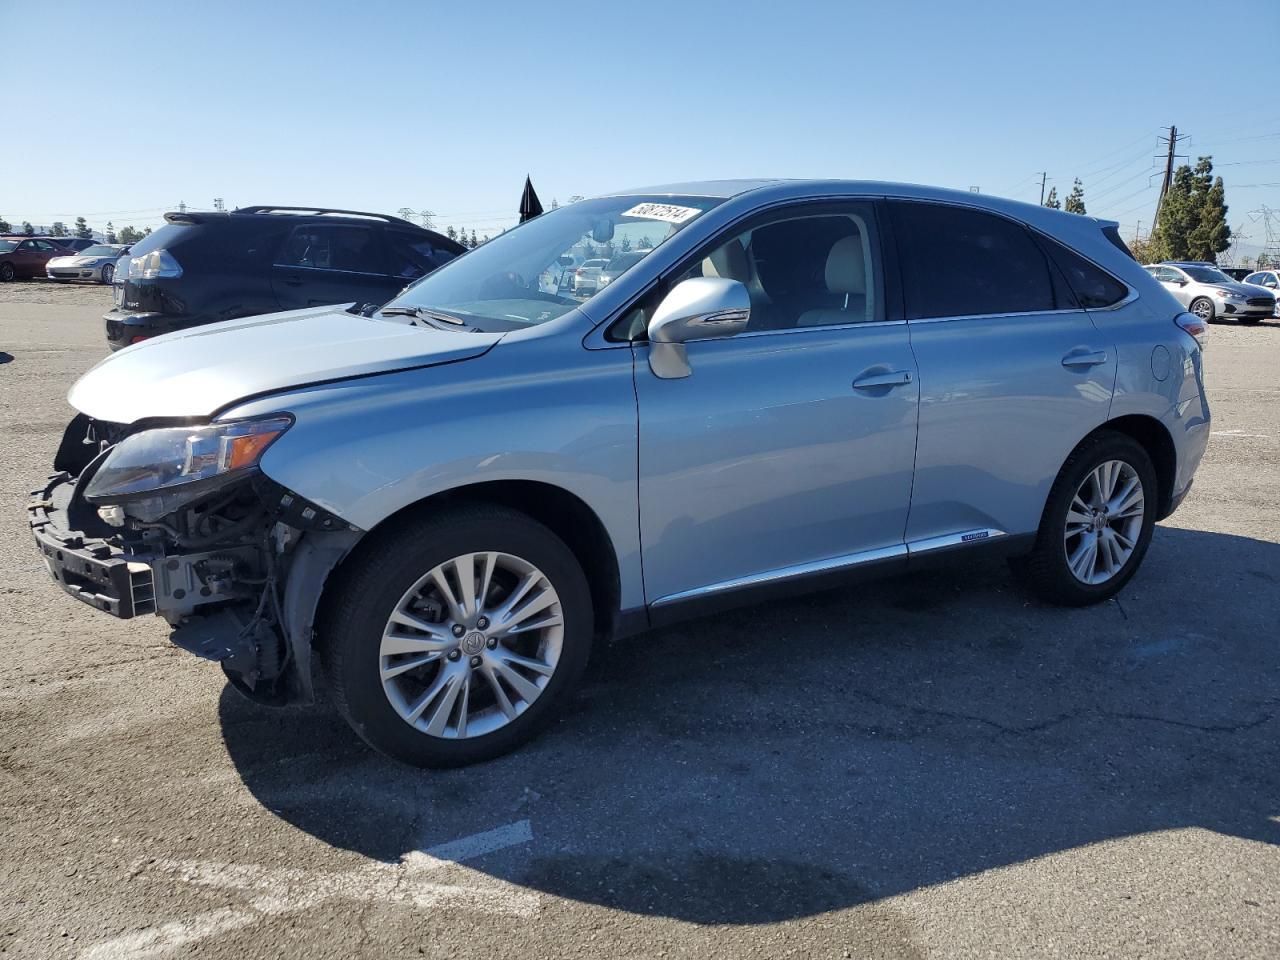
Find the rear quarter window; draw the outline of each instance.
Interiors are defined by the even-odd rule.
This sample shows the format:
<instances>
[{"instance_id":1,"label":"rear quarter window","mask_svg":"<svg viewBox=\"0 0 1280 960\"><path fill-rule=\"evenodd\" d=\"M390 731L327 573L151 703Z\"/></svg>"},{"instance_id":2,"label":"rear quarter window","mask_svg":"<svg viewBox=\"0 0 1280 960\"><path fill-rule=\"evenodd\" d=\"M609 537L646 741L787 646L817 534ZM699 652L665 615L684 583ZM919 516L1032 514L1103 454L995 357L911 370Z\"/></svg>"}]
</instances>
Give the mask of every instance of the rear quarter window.
<instances>
[{"instance_id":1,"label":"rear quarter window","mask_svg":"<svg viewBox=\"0 0 1280 960\"><path fill-rule=\"evenodd\" d=\"M1080 306L1095 309L1109 307L1123 300L1129 293L1127 286L1094 264L1057 241L1041 236L1042 241L1056 265L1064 274Z\"/></svg>"}]
</instances>

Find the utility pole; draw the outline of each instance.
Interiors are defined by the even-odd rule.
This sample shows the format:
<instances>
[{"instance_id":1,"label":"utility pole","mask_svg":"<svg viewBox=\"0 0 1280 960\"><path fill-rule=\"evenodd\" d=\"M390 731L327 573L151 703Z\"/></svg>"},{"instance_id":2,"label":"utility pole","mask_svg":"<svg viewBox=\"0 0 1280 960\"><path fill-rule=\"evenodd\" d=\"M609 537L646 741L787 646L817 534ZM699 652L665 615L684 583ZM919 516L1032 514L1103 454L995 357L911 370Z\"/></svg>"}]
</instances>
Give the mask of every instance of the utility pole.
<instances>
[{"instance_id":1,"label":"utility pole","mask_svg":"<svg viewBox=\"0 0 1280 960\"><path fill-rule=\"evenodd\" d=\"M213 199L213 205L216 212L224 212L224 200L220 196Z\"/></svg>"},{"instance_id":2,"label":"utility pole","mask_svg":"<svg viewBox=\"0 0 1280 960\"><path fill-rule=\"evenodd\" d=\"M1045 189L1047 178L1047 172L1042 172L1042 176L1040 197L1040 205L1043 206L1045 197Z\"/></svg>"},{"instance_id":3,"label":"utility pole","mask_svg":"<svg viewBox=\"0 0 1280 960\"><path fill-rule=\"evenodd\" d=\"M186 209L187 209L186 205L184 201L180 201L178 208L179 213L185 213Z\"/></svg>"},{"instance_id":4,"label":"utility pole","mask_svg":"<svg viewBox=\"0 0 1280 960\"><path fill-rule=\"evenodd\" d=\"M1159 223L1159 214L1166 195L1171 185L1176 154L1176 146L1180 138L1185 140L1187 136L1179 137L1176 126L1171 125L1167 139L1168 148L1165 160L1165 167L1152 230L1153 235ZM1160 137L1157 141L1167 138Z\"/></svg>"}]
</instances>

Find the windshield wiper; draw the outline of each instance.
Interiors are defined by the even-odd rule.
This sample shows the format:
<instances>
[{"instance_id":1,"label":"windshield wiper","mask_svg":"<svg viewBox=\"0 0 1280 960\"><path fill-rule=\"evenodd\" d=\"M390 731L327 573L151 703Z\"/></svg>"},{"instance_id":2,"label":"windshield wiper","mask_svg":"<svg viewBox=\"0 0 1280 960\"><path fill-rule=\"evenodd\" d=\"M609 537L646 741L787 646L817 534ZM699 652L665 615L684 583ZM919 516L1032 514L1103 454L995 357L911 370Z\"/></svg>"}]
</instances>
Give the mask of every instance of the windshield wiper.
<instances>
[{"instance_id":1,"label":"windshield wiper","mask_svg":"<svg viewBox=\"0 0 1280 960\"><path fill-rule=\"evenodd\" d=\"M443 312L422 307L386 307L378 311L384 316L409 316L417 318L432 320L456 326L468 327L467 322L463 319Z\"/></svg>"}]
</instances>

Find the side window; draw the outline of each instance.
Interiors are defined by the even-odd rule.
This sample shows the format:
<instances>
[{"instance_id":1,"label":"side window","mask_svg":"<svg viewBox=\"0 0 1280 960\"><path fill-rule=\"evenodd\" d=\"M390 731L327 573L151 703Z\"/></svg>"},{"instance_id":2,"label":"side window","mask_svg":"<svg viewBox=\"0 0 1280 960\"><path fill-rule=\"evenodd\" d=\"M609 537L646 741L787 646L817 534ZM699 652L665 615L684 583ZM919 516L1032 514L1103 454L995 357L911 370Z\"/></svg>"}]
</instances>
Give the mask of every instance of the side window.
<instances>
[{"instance_id":1,"label":"side window","mask_svg":"<svg viewBox=\"0 0 1280 960\"><path fill-rule=\"evenodd\" d=\"M404 279L415 279L435 269L454 257L451 251L435 245L429 238L404 232L391 230L386 232L390 247L391 261L391 274Z\"/></svg>"},{"instance_id":2,"label":"side window","mask_svg":"<svg viewBox=\"0 0 1280 960\"><path fill-rule=\"evenodd\" d=\"M33 241L37 250L45 252L58 250L56 245L47 241Z\"/></svg>"},{"instance_id":3,"label":"side window","mask_svg":"<svg viewBox=\"0 0 1280 960\"><path fill-rule=\"evenodd\" d=\"M1075 294L1080 306L1087 308L1103 308L1116 304L1128 295L1128 287L1086 259L1058 242L1045 238L1041 238L1057 266L1065 275L1069 285Z\"/></svg>"},{"instance_id":4,"label":"side window","mask_svg":"<svg viewBox=\"0 0 1280 960\"><path fill-rule=\"evenodd\" d=\"M749 223L749 229L739 229L681 267L633 305L609 330L606 338L616 341L643 340L647 324L665 292L684 280L697 277L715 277L736 280L746 285L752 306L747 331L782 330L800 327L840 325L884 319L880 249L872 205L861 203L840 203L779 212Z\"/></svg>"},{"instance_id":5,"label":"side window","mask_svg":"<svg viewBox=\"0 0 1280 960\"><path fill-rule=\"evenodd\" d=\"M276 260L276 265L366 273L384 273L373 229L361 226L314 224L296 227L290 235Z\"/></svg>"},{"instance_id":6,"label":"side window","mask_svg":"<svg viewBox=\"0 0 1280 960\"><path fill-rule=\"evenodd\" d=\"M878 241L873 210L869 204L849 204L825 207L821 212L792 211L774 214L722 241L687 269L677 280L695 276L721 277L740 281L746 286L752 302L748 331L789 329L799 327L840 325L870 321L883 317Z\"/></svg>"},{"instance_id":7,"label":"side window","mask_svg":"<svg viewBox=\"0 0 1280 960\"><path fill-rule=\"evenodd\" d=\"M37 248L35 242L31 240L27 240L20 243L17 248L18 251L30 253L31 252L35 252Z\"/></svg>"},{"instance_id":8,"label":"side window","mask_svg":"<svg viewBox=\"0 0 1280 960\"><path fill-rule=\"evenodd\" d=\"M897 245L902 259L905 301L908 319L1051 311L1067 304L1059 304L1046 257L1027 230L1019 224L985 212L943 204L899 201L892 204Z\"/></svg>"}]
</instances>

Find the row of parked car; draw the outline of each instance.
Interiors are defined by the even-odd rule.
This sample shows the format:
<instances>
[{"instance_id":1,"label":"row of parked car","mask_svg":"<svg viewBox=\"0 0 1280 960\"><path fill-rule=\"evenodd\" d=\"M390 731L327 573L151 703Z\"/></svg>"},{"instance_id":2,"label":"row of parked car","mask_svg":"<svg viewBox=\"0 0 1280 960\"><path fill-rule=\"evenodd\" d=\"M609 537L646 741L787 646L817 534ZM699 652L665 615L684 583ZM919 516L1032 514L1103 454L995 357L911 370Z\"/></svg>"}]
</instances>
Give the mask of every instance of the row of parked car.
<instances>
[{"instance_id":1,"label":"row of parked car","mask_svg":"<svg viewBox=\"0 0 1280 960\"><path fill-rule=\"evenodd\" d=\"M1205 323L1231 319L1246 324L1255 324L1264 319L1280 316L1277 305L1277 291L1280 287L1280 271L1272 270L1252 271L1232 271L1244 276L1233 276L1208 261L1164 261L1159 263L1145 265L1145 269L1169 291L1175 299Z\"/></svg>"},{"instance_id":2,"label":"row of parked car","mask_svg":"<svg viewBox=\"0 0 1280 960\"><path fill-rule=\"evenodd\" d=\"M78 274L74 277L60 273L55 277L49 268L56 263L59 268L66 267L63 262L83 257L88 250L102 251L98 258L105 262L108 258L113 266L125 248L121 245L96 244L92 239L73 237L28 237L24 234L0 236L0 282L48 276L52 279L81 279ZM110 284L110 271L104 280L99 270L93 277L86 276L82 279L95 279Z\"/></svg>"}]
</instances>

